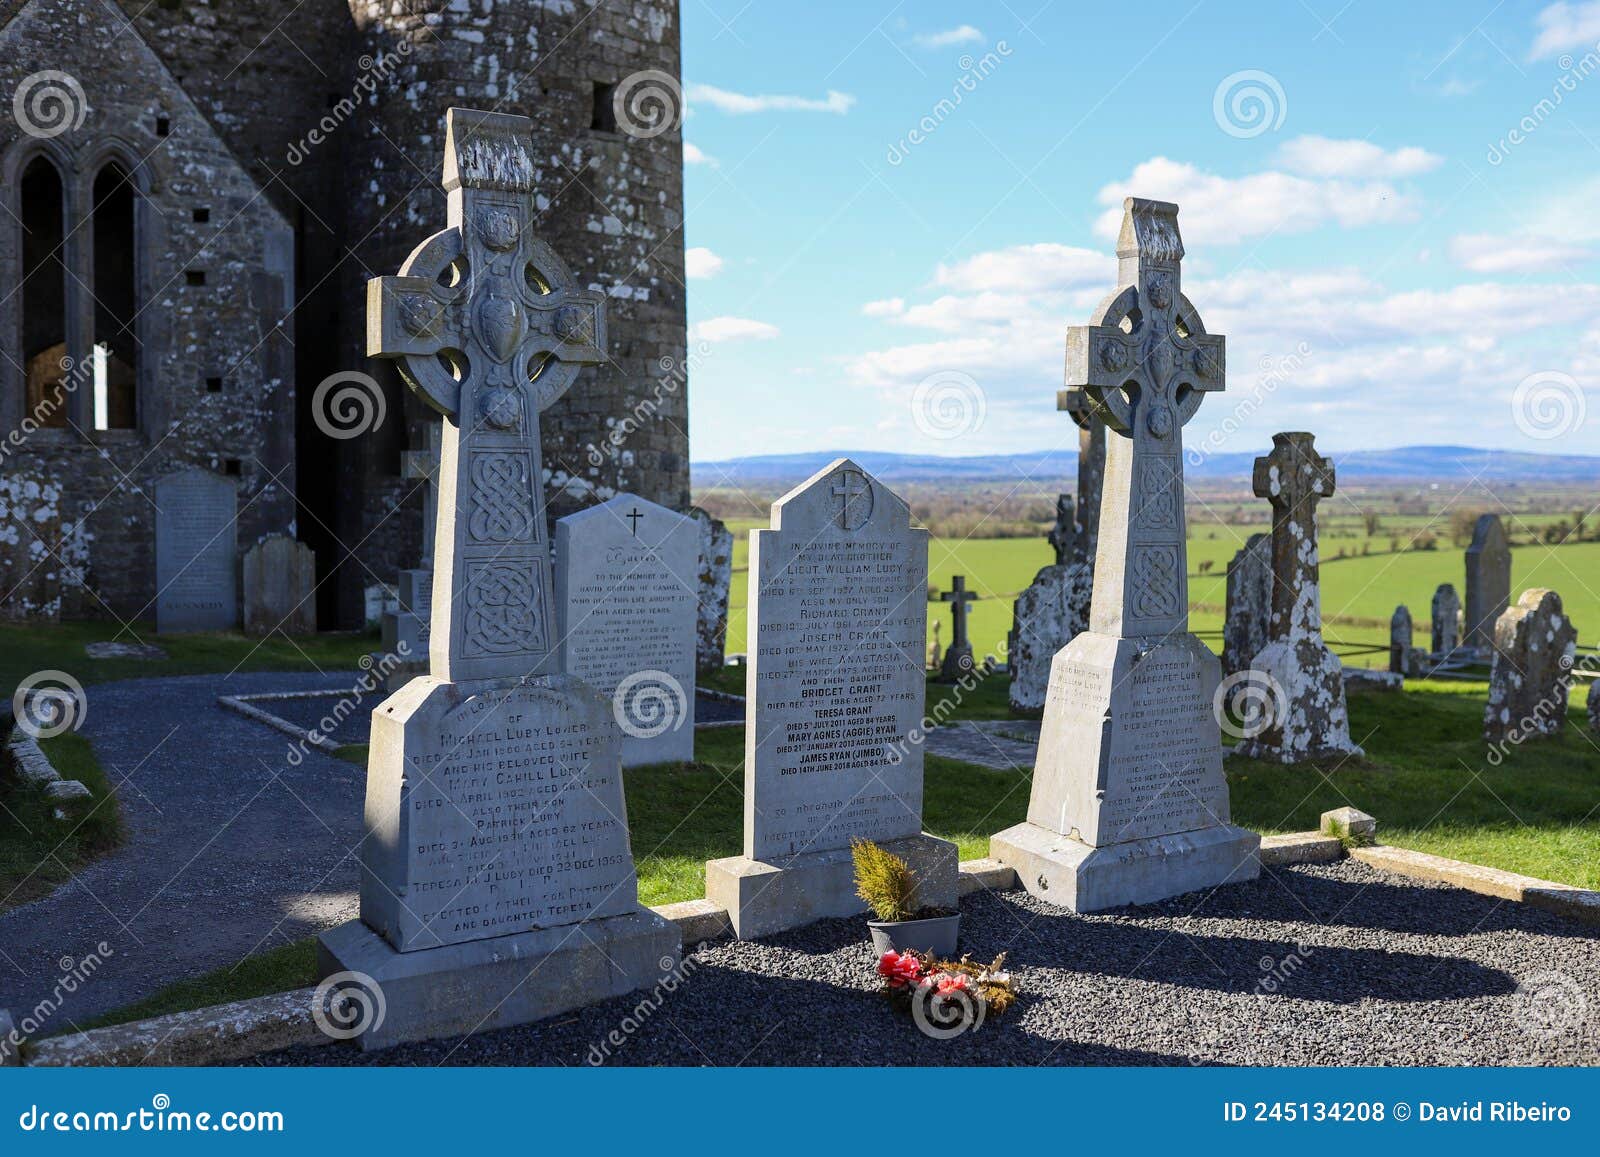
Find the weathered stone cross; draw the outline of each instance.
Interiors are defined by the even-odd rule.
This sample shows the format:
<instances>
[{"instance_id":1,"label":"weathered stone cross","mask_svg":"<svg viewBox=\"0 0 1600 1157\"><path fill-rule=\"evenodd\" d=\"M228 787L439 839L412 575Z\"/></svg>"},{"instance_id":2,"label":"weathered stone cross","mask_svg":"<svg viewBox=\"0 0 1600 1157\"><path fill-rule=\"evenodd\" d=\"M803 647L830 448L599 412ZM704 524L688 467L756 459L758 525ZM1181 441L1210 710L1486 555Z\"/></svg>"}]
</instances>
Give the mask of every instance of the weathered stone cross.
<instances>
[{"instance_id":1,"label":"weathered stone cross","mask_svg":"<svg viewBox=\"0 0 1600 1157\"><path fill-rule=\"evenodd\" d=\"M977 600L977 594L966 590L964 576L958 575L952 577L952 589L940 595L940 600L952 604L953 626L952 649L969 649L967 625L968 603Z\"/></svg>"},{"instance_id":2,"label":"weathered stone cross","mask_svg":"<svg viewBox=\"0 0 1600 1157\"><path fill-rule=\"evenodd\" d=\"M605 360L604 295L577 289L570 269L533 232L536 167L528 118L451 108L447 117L443 186L447 193L448 227L419 244L395 275L368 282L368 356L395 359L408 386L443 415L430 656L433 677L453 681L546 674L556 670L549 551L542 480L539 414L567 390L582 367Z\"/></svg>"},{"instance_id":3,"label":"weathered stone cross","mask_svg":"<svg viewBox=\"0 0 1600 1157\"><path fill-rule=\"evenodd\" d=\"M1259 497L1268 498L1273 510L1274 526L1272 537L1272 610L1268 630L1268 640L1289 640L1320 631L1319 567L1316 511L1317 503L1335 492L1335 470L1331 461L1315 452L1313 434L1305 432L1275 433L1273 453L1254 460L1253 491Z\"/></svg>"},{"instance_id":4,"label":"weathered stone cross","mask_svg":"<svg viewBox=\"0 0 1600 1157\"><path fill-rule=\"evenodd\" d=\"M1173 204L1128 197L1117 249L1120 286L1100 308L1095 325L1072 327L1067 336L1066 387L1059 404L1075 416L1100 417L1120 438L1108 438L1090 629L1117 637L1159 636L1188 630L1181 427L1195 414L1206 392L1224 389L1224 337L1207 334L1198 313L1181 292L1180 265L1184 253Z\"/></svg>"}]
</instances>

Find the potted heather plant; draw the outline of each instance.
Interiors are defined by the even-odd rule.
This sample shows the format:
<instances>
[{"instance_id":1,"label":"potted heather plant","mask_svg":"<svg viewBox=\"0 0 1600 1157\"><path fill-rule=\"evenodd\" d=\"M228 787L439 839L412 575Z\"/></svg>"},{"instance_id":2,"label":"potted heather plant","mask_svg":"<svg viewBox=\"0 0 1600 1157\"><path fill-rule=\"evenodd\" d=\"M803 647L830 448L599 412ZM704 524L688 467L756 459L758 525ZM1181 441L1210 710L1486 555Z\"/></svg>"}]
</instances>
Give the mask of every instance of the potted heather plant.
<instances>
[{"instance_id":1,"label":"potted heather plant","mask_svg":"<svg viewBox=\"0 0 1600 1157\"><path fill-rule=\"evenodd\" d=\"M935 955L948 955L956 951L960 914L957 910L922 907L918 899L915 873L903 858L870 841L857 838L851 842L857 895L866 902L875 918L867 922L875 949L878 953L915 951Z\"/></svg>"}]
</instances>

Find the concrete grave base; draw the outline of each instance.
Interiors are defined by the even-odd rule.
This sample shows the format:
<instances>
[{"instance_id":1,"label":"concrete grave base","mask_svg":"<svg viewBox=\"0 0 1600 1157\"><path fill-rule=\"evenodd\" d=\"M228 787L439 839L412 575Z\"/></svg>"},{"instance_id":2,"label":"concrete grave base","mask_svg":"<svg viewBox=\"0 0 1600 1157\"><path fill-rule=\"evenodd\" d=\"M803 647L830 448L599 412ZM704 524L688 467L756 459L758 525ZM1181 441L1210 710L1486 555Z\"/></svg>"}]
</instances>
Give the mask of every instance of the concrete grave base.
<instances>
[{"instance_id":1,"label":"concrete grave base","mask_svg":"<svg viewBox=\"0 0 1600 1157\"><path fill-rule=\"evenodd\" d=\"M1151 903L1189 892L1256 878L1260 871L1260 835L1230 824L1179 834L1164 835L1096 848L1025 821L992 837L990 858L1017 870L1020 884L1035 896L1076 912L1094 912L1129 904Z\"/></svg>"},{"instance_id":2,"label":"concrete grave base","mask_svg":"<svg viewBox=\"0 0 1600 1157\"><path fill-rule=\"evenodd\" d=\"M358 1038L362 1049L377 1049L408 1041L444 1038L528 1023L653 985L678 966L682 943L680 928L647 908L634 912L581 923L402 953L357 919L323 933L318 940L319 972L325 977L341 972L360 972L374 981L383 997L384 1015Z\"/></svg>"},{"instance_id":3,"label":"concrete grave base","mask_svg":"<svg viewBox=\"0 0 1600 1157\"><path fill-rule=\"evenodd\" d=\"M745 939L766 936L828 918L850 916L867 911L855 890L852 853L847 848L804 854L775 862L756 861L742 855L707 862L706 900L727 911L736 936ZM906 860L917 877L919 900L924 907L955 908L959 894L959 856L956 844L924 833L907 838L882 842L880 846Z\"/></svg>"}]
</instances>

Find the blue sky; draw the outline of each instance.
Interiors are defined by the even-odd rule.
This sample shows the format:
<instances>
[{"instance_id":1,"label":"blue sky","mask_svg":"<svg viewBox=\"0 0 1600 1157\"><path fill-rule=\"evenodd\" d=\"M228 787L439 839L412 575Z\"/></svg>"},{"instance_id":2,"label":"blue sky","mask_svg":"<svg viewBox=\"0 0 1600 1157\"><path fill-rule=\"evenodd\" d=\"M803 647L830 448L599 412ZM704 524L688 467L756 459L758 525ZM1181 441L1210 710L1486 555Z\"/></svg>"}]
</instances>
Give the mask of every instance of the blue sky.
<instances>
[{"instance_id":1,"label":"blue sky","mask_svg":"<svg viewBox=\"0 0 1600 1157\"><path fill-rule=\"evenodd\" d=\"M1135 7L1027 0L986 3L804 3L684 0L682 8L692 456L698 461L756 453L846 448L941 454L1003 453L1076 443L1067 418L1054 410L1065 336L1113 286L1115 225L1125 193L1177 201L1186 248L1184 288L1211 330L1228 336L1228 393L1211 397L1185 432L1188 444L1249 451L1280 429L1312 429L1326 450L1445 443L1571 453L1600 451L1600 3L1407 2L1146 3Z\"/></svg>"}]
</instances>

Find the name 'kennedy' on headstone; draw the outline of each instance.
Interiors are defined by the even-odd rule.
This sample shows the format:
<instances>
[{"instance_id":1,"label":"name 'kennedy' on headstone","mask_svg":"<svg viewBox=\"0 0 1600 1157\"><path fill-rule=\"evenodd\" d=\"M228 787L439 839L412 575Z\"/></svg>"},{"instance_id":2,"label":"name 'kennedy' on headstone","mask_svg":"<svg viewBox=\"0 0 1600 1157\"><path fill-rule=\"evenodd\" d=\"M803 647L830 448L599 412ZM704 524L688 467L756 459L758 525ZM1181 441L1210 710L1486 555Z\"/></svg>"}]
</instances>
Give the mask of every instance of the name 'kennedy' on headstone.
<instances>
[{"instance_id":1,"label":"name 'kennedy' on headstone","mask_svg":"<svg viewBox=\"0 0 1600 1157\"><path fill-rule=\"evenodd\" d=\"M156 514L156 620L159 633L229 630L238 624L236 490L231 480L200 468L188 468L161 478L153 485Z\"/></svg>"},{"instance_id":2,"label":"name 'kennedy' on headstone","mask_svg":"<svg viewBox=\"0 0 1600 1157\"><path fill-rule=\"evenodd\" d=\"M747 675L745 855L708 863L707 898L728 910L738 936L749 937L864 910L852 883L850 841L857 837L877 842L906 857L918 874L921 905L943 907L956 901L956 846L922 833L923 767L921 746L908 740L920 727L925 695L924 654L928 531L910 526L908 506L853 462L840 458L773 506L771 528L751 534L749 624L752 653Z\"/></svg>"},{"instance_id":3,"label":"name 'kennedy' on headstone","mask_svg":"<svg viewBox=\"0 0 1600 1157\"><path fill-rule=\"evenodd\" d=\"M563 668L612 700L614 715L623 732L624 766L691 760L694 747L694 690L699 594L700 529L695 520L631 494L620 494L605 502L564 517L557 522L555 582Z\"/></svg>"}]
</instances>

